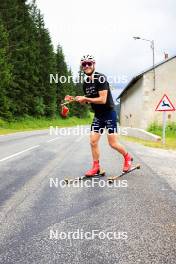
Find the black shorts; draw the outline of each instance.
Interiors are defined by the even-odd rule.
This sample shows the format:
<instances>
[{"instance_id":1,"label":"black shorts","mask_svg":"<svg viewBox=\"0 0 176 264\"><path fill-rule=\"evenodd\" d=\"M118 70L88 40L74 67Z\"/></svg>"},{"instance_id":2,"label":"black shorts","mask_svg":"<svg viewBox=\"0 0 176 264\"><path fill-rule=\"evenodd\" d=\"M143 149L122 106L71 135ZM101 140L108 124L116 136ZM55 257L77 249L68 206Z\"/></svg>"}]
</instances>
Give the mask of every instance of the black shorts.
<instances>
[{"instance_id":1,"label":"black shorts","mask_svg":"<svg viewBox=\"0 0 176 264\"><path fill-rule=\"evenodd\" d=\"M104 130L105 127L106 129L108 134L117 133L117 116L115 111L113 110L112 110L103 114L99 117L95 116L94 117L93 121L91 125L91 131L93 131L102 134Z\"/></svg>"}]
</instances>

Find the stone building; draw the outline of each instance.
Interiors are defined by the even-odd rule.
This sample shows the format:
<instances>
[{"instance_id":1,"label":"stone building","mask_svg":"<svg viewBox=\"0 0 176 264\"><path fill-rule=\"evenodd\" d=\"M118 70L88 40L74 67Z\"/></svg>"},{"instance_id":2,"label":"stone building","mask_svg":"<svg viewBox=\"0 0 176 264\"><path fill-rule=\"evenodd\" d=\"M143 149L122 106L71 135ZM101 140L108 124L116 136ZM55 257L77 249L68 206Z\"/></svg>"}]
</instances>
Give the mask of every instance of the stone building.
<instances>
[{"instance_id":1,"label":"stone building","mask_svg":"<svg viewBox=\"0 0 176 264\"><path fill-rule=\"evenodd\" d=\"M162 112L155 112L155 108L164 94L167 94L176 109L176 56L167 59L160 63L155 66L155 75L152 67L136 76L131 80L121 93L118 98L120 98L120 125L127 127L134 127L138 128L147 129L152 122L156 122L161 124L162 120ZM174 112L167 112L167 117L171 122L176 122L176 111ZM154 75L155 77L155 86L154 83Z\"/></svg>"}]
</instances>

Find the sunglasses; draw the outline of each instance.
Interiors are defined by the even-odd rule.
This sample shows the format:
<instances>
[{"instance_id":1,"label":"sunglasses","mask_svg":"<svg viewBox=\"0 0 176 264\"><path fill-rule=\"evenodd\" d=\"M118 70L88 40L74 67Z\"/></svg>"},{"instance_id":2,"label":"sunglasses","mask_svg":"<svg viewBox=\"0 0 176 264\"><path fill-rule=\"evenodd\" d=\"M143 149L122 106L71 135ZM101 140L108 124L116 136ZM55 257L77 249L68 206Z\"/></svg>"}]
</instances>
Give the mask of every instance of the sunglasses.
<instances>
[{"instance_id":1,"label":"sunglasses","mask_svg":"<svg viewBox=\"0 0 176 264\"><path fill-rule=\"evenodd\" d=\"M87 61L89 62L84 62L82 63L82 67L87 67L85 66L91 67L93 64L93 62Z\"/></svg>"}]
</instances>

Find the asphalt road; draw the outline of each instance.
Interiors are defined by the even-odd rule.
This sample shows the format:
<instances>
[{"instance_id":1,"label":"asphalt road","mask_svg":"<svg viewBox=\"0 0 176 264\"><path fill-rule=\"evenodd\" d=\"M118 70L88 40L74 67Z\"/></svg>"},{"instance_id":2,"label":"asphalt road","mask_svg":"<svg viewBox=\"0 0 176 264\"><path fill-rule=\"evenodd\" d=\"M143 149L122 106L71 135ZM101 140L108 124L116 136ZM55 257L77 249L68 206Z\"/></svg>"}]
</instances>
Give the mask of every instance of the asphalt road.
<instances>
[{"instance_id":1,"label":"asphalt road","mask_svg":"<svg viewBox=\"0 0 176 264\"><path fill-rule=\"evenodd\" d=\"M96 179L96 183L89 180L88 185L95 183L93 188L86 185L74 186L60 186L64 177L74 177L81 176L90 166L91 160L88 136L83 136L72 135L68 136L54 135L50 136L48 130L14 134L0 137L0 218L1 222L0 231L0 263L42 263L96 263L107 264L112 263L129 264L140 263L145 264L149 263L156 264L176 264L176 170L175 166L176 158L176 152L149 148L138 144L123 142L134 158L134 163L141 163L141 169L123 177L114 186L108 186L105 178ZM100 143L101 149L101 162L107 176L119 174L122 167L122 157L107 145L106 136L103 136Z\"/></svg>"}]
</instances>

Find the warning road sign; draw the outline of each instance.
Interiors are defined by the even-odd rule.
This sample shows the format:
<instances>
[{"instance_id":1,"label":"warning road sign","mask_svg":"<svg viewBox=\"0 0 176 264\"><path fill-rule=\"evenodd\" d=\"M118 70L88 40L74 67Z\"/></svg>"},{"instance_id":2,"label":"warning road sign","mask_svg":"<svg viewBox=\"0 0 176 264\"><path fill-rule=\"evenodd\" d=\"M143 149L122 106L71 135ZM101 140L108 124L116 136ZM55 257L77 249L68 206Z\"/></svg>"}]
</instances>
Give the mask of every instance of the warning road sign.
<instances>
[{"instance_id":1,"label":"warning road sign","mask_svg":"<svg viewBox=\"0 0 176 264\"><path fill-rule=\"evenodd\" d=\"M174 106L166 94L164 94L164 95L157 106L155 110L156 111L174 111L176 110Z\"/></svg>"}]
</instances>

